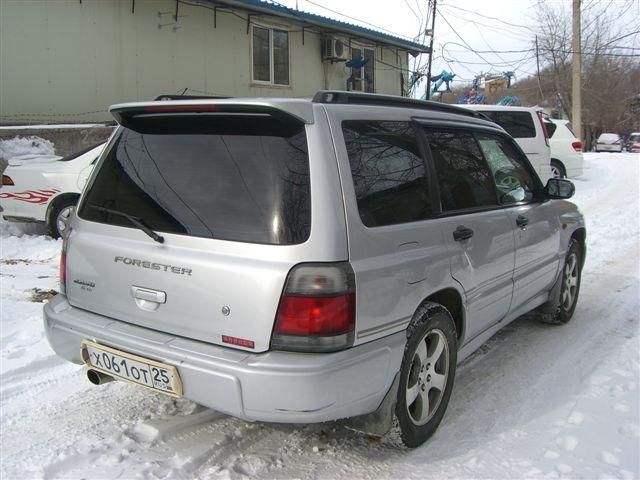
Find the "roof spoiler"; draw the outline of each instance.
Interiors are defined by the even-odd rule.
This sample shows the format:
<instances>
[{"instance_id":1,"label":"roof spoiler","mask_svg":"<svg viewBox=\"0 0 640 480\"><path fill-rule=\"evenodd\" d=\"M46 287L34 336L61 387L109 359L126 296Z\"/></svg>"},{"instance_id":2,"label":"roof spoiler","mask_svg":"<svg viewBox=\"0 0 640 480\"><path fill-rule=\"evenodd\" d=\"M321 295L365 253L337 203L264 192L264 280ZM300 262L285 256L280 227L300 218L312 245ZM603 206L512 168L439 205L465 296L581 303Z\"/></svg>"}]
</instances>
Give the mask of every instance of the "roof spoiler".
<instances>
[{"instance_id":1,"label":"roof spoiler","mask_svg":"<svg viewBox=\"0 0 640 480\"><path fill-rule=\"evenodd\" d=\"M221 96L199 95L192 95L170 94L161 94L154 99L154 101L160 101L183 100L187 100L210 99L223 99L234 98L229 96Z\"/></svg>"}]
</instances>

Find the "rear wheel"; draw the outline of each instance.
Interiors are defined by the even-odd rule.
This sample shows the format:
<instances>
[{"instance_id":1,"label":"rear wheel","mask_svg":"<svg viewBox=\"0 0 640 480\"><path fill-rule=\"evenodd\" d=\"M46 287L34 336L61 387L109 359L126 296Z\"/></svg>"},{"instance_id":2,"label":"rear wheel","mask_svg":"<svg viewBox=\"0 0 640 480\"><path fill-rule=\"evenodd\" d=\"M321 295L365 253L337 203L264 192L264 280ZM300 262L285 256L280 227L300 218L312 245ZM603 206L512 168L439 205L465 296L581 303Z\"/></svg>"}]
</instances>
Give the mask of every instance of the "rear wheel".
<instances>
[{"instance_id":1,"label":"rear wheel","mask_svg":"<svg viewBox=\"0 0 640 480\"><path fill-rule=\"evenodd\" d=\"M408 447L413 448L419 446L434 434L445 413L453 387L457 356L457 341L455 325L449 312L439 304L427 303L417 312L415 321L408 330L409 337L406 345L401 369L396 407L396 416L402 442Z\"/></svg>"},{"instance_id":2,"label":"rear wheel","mask_svg":"<svg viewBox=\"0 0 640 480\"><path fill-rule=\"evenodd\" d=\"M566 174L565 170L563 166L559 161L552 159L550 163L551 172L553 178L566 178Z\"/></svg>"},{"instance_id":3,"label":"rear wheel","mask_svg":"<svg viewBox=\"0 0 640 480\"><path fill-rule=\"evenodd\" d=\"M73 198L68 198L60 201L53 209L50 214L48 225L50 235L54 238L59 238L64 235L68 228L68 224L70 220L70 217L77 203L77 199Z\"/></svg>"}]
</instances>

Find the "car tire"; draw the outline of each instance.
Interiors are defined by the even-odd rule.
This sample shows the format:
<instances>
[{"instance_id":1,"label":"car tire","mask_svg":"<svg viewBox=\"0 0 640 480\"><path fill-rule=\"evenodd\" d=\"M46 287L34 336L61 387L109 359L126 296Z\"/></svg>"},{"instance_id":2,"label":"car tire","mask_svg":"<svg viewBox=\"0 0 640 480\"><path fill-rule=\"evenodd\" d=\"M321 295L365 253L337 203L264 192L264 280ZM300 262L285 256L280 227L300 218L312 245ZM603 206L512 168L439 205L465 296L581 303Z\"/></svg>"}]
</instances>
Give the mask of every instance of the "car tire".
<instances>
[{"instance_id":1,"label":"car tire","mask_svg":"<svg viewBox=\"0 0 640 480\"><path fill-rule=\"evenodd\" d=\"M405 347L400 374L395 415L401 441L406 447L413 448L420 446L434 434L445 413L453 388L457 357L457 338L455 324L448 310L441 305L429 302L420 307L414 316L414 320L407 330L408 339Z\"/></svg>"},{"instance_id":2,"label":"car tire","mask_svg":"<svg viewBox=\"0 0 640 480\"><path fill-rule=\"evenodd\" d=\"M48 223L48 228L50 236L57 239L64 235L64 233L68 227L68 222L73 210L77 204L77 198L73 198L66 198L57 203L50 213Z\"/></svg>"},{"instance_id":3,"label":"car tire","mask_svg":"<svg viewBox=\"0 0 640 480\"><path fill-rule=\"evenodd\" d=\"M554 178L558 178L562 179L566 178L566 172L564 166L558 161L554 159L550 160L550 165L553 179Z\"/></svg>"},{"instance_id":4,"label":"car tire","mask_svg":"<svg viewBox=\"0 0 640 480\"><path fill-rule=\"evenodd\" d=\"M542 316L542 321L545 323L559 325L566 324L572 317L575 310L580 289L582 265L582 250L578 240L571 239L562 269L561 276L561 284L559 297L553 312Z\"/></svg>"}]
</instances>

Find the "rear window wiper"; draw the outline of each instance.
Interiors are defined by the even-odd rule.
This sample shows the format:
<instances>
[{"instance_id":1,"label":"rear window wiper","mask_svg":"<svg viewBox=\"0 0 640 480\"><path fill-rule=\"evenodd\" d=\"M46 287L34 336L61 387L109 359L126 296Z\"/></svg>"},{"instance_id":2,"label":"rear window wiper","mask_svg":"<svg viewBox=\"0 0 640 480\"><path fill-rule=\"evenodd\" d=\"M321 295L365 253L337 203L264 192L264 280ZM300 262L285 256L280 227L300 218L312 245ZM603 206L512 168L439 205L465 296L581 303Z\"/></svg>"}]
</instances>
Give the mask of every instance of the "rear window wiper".
<instances>
[{"instance_id":1,"label":"rear window wiper","mask_svg":"<svg viewBox=\"0 0 640 480\"><path fill-rule=\"evenodd\" d=\"M159 243L164 243L164 238L155 232L148 226L144 222L142 219L120 211L107 208L93 204L88 204L89 207L94 209L100 211L124 217L154 240Z\"/></svg>"}]
</instances>

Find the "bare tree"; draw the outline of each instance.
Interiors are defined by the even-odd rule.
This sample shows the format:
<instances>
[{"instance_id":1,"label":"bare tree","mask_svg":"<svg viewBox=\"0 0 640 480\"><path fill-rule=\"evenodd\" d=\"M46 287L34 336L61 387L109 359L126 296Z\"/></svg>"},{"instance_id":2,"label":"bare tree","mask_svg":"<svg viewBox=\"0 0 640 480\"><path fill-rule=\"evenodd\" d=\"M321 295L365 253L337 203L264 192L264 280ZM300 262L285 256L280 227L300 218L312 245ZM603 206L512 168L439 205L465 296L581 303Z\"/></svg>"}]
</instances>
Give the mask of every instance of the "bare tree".
<instances>
[{"instance_id":1,"label":"bare tree","mask_svg":"<svg viewBox=\"0 0 640 480\"><path fill-rule=\"evenodd\" d=\"M631 0L602 2L586 0L582 8L582 34L581 51L582 55L583 129L586 149L590 149L593 141L602 131L624 132L633 126L634 119L630 107L632 98L640 92L640 48L634 48L635 42L640 36L640 23L634 10L635 1ZM544 97L539 102L551 105L558 104L567 116L571 118L572 97L571 92L571 67L574 54L571 48L571 15L566 5L540 1L536 9L540 59L543 67L539 89Z\"/></svg>"}]
</instances>

